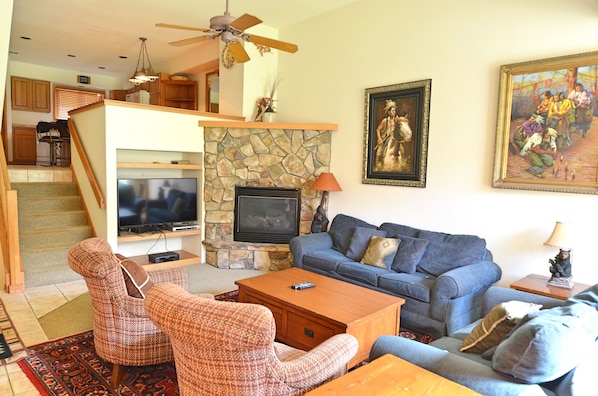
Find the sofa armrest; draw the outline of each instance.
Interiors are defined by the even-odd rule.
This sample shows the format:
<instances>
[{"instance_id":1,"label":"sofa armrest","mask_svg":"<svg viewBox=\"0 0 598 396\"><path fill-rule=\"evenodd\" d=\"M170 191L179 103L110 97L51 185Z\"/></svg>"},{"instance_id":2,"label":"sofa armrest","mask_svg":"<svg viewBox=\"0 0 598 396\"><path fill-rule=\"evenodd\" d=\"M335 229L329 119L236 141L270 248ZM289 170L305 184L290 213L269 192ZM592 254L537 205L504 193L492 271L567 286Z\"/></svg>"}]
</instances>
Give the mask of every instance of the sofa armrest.
<instances>
[{"instance_id":1,"label":"sofa armrest","mask_svg":"<svg viewBox=\"0 0 598 396\"><path fill-rule=\"evenodd\" d=\"M565 301L549 297L512 289L498 286L491 286L485 293L482 303L481 317L485 317L492 308L501 303L515 300L529 303L540 304L545 308L550 308L562 305Z\"/></svg>"},{"instance_id":2,"label":"sofa armrest","mask_svg":"<svg viewBox=\"0 0 598 396\"><path fill-rule=\"evenodd\" d=\"M327 232L323 232L321 233L317 233L298 236L291 239L289 243L290 250L294 257L293 262L293 266L300 268L302 267L303 257L306 253L314 251L331 249L333 245L333 241L331 235Z\"/></svg>"},{"instance_id":3,"label":"sofa armrest","mask_svg":"<svg viewBox=\"0 0 598 396\"><path fill-rule=\"evenodd\" d=\"M491 261L480 261L473 264L453 269L444 273L437 277L432 288L432 300L448 300L464 296L477 291L485 289L500 279L502 274L500 267L495 263Z\"/></svg>"},{"instance_id":4,"label":"sofa armrest","mask_svg":"<svg viewBox=\"0 0 598 396\"><path fill-rule=\"evenodd\" d=\"M496 372L492 368L426 344L396 336L381 336L375 342L370 353L370 361L389 353L448 379L485 395L499 395L503 396L510 395L547 395L539 385L522 384L514 382Z\"/></svg>"}]
</instances>

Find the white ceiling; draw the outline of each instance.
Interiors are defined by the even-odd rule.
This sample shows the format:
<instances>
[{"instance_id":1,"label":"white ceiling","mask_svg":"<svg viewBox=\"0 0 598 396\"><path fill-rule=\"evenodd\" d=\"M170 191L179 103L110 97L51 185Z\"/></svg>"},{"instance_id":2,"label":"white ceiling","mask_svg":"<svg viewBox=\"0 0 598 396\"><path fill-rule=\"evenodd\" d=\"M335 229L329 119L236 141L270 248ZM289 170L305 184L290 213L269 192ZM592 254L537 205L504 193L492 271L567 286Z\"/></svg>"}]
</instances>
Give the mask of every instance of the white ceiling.
<instances>
[{"instance_id":1,"label":"white ceiling","mask_svg":"<svg viewBox=\"0 0 598 396\"><path fill-rule=\"evenodd\" d=\"M201 32L158 28L153 25L159 22L205 28L209 28L209 20L212 16L225 14L226 0L14 0L9 60L13 61L36 64L81 72L128 78L135 69L140 47L139 37L147 37L147 46L150 59L155 70L167 60L195 48L201 52L201 44L187 47L173 47L166 43L196 36ZM265 25L279 29L358 1L353 0L229 0L230 15L238 17L245 13L259 17ZM300 47L309 43L296 43ZM22 36L30 37L25 41ZM118 57L126 56L127 60Z\"/></svg>"}]
</instances>

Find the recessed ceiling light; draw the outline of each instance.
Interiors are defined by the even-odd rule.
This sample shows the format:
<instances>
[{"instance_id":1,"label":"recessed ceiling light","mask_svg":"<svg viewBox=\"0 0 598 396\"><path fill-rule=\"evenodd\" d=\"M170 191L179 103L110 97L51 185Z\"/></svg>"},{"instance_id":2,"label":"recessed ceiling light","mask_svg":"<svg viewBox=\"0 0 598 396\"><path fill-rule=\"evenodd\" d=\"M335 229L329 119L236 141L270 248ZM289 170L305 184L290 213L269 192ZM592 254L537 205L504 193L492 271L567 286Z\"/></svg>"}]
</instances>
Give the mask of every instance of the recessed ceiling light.
<instances>
[{"instance_id":1,"label":"recessed ceiling light","mask_svg":"<svg viewBox=\"0 0 598 396\"><path fill-rule=\"evenodd\" d=\"M20 36L21 39L27 40L31 40L31 38L26 36Z\"/></svg>"}]
</instances>

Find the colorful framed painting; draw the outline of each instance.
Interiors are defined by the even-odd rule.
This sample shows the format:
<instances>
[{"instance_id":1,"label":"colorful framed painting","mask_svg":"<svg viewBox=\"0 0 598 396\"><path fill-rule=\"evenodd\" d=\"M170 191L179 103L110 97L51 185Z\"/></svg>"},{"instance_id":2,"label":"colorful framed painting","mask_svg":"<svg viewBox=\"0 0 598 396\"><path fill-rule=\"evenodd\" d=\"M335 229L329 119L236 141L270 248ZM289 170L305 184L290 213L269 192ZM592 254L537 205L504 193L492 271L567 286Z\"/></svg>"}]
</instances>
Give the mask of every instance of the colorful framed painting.
<instances>
[{"instance_id":1,"label":"colorful framed painting","mask_svg":"<svg viewBox=\"0 0 598 396\"><path fill-rule=\"evenodd\" d=\"M493 182L493 187L502 188L590 194L598 194L598 121L595 117L598 113L598 51L500 66L499 104Z\"/></svg>"},{"instance_id":2,"label":"colorful framed painting","mask_svg":"<svg viewBox=\"0 0 598 396\"><path fill-rule=\"evenodd\" d=\"M363 176L362 183L371 184L418 187L426 188L426 174L431 87L431 79L418 81L366 89L365 94L365 126Z\"/></svg>"}]
</instances>

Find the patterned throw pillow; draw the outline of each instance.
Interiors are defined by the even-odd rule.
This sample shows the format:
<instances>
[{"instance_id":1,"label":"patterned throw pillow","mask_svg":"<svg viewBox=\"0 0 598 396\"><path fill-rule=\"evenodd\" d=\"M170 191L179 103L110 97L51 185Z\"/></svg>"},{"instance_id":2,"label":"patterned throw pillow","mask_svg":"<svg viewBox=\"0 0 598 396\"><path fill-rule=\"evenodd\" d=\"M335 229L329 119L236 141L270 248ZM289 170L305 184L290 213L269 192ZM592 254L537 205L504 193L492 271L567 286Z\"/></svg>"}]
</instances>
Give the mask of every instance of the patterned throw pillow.
<instances>
[{"instance_id":1,"label":"patterned throw pillow","mask_svg":"<svg viewBox=\"0 0 598 396\"><path fill-rule=\"evenodd\" d=\"M386 237L386 232L379 230L370 228L362 227L354 227L349 247L345 255L355 261L360 261L362 258L369 245L370 240L372 236L377 236Z\"/></svg>"},{"instance_id":2,"label":"patterned throw pillow","mask_svg":"<svg viewBox=\"0 0 598 396\"><path fill-rule=\"evenodd\" d=\"M518 301L510 301L499 304L493 308L465 339L460 350L461 352L482 353L491 348L497 345L504 340L506 336L524 316L531 312L539 311L542 305Z\"/></svg>"},{"instance_id":3,"label":"patterned throw pillow","mask_svg":"<svg viewBox=\"0 0 598 396\"><path fill-rule=\"evenodd\" d=\"M141 265L132 259L128 259L120 254L116 254L117 258L119 258L119 263L121 267L128 295L132 297L144 299L146 294L154 285L153 281L149 275Z\"/></svg>"},{"instance_id":4,"label":"patterned throw pillow","mask_svg":"<svg viewBox=\"0 0 598 396\"><path fill-rule=\"evenodd\" d=\"M360 262L364 264L386 269L390 269L395 255L399 246L399 240L394 238L386 238L378 236L372 236L368 247Z\"/></svg>"}]
</instances>

